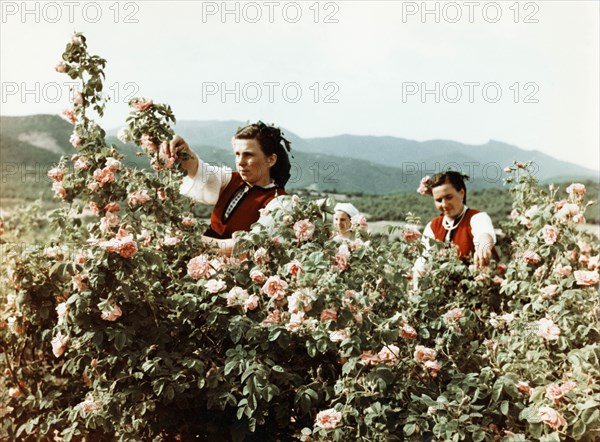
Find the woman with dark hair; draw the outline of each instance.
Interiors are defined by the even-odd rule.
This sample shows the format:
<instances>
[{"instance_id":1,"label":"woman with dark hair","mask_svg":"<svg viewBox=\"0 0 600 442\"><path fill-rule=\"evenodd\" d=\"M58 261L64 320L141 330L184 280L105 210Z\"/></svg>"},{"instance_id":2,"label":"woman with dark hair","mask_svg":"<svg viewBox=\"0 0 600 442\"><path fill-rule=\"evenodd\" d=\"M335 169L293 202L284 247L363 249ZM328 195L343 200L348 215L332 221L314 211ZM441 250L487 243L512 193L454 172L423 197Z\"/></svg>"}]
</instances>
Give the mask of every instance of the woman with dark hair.
<instances>
[{"instance_id":1,"label":"woman with dark hair","mask_svg":"<svg viewBox=\"0 0 600 442\"><path fill-rule=\"evenodd\" d=\"M436 174L432 178L423 180L418 191L423 194L433 196L436 208L440 211L440 215L427 224L423 233L423 239L427 248L430 239L435 239L457 247L458 257L464 260L472 259L477 268L488 266L491 259L496 238L492 222L487 213L478 211L467 206L467 191L465 182L469 177L458 172L449 171ZM424 272L424 259L420 259L415 266L415 270L418 276Z\"/></svg>"},{"instance_id":2,"label":"woman with dark hair","mask_svg":"<svg viewBox=\"0 0 600 442\"><path fill-rule=\"evenodd\" d=\"M260 220L260 211L278 196L286 194L284 187L290 177L291 166L288 155L290 148L290 142L284 138L279 128L267 125L260 121L239 129L232 139L237 171L233 172L230 168L212 166L199 159L182 137L175 136L168 147L166 155L182 159L181 166L187 173L182 182L180 193L205 204L214 204L210 227L203 237L204 241L219 247L223 254L231 254L235 243L232 233L242 230L249 231L251 225Z\"/></svg>"}]
</instances>

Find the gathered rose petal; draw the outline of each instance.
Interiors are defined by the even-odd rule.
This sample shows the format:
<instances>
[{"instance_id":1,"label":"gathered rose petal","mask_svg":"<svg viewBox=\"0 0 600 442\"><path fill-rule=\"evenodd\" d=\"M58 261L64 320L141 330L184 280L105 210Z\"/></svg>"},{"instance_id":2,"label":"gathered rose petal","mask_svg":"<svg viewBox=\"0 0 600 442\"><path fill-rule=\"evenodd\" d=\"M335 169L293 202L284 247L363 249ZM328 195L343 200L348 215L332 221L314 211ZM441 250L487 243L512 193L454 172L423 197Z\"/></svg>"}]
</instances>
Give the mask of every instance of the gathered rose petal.
<instances>
[{"instance_id":1,"label":"gathered rose petal","mask_svg":"<svg viewBox=\"0 0 600 442\"><path fill-rule=\"evenodd\" d=\"M342 419L342 414L333 408L325 410L318 413L316 417L315 424L316 426L327 430L331 429L335 429L340 423Z\"/></svg>"},{"instance_id":2,"label":"gathered rose petal","mask_svg":"<svg viewBox=\"0 0 600 442\"><path fill-rule=\"evenodd\" d=\"M342 330L329 331L329 337L332 342L341 342L349 338L350 336L349 331L346 329Z\"/></svg>"},{"instance_id":3,"label":"gathered rose petal","mask_svg":"<svg viewBox=\"0 0 600 442\"><path fill-rule=\"evenodd\" d=\"M562 277L569 276L572 272L572 267L569 265L563 266L563 265L559 263L554 269L554 273L558 275L559 276L564 276Z\"/></svg>"},{"instance_id":4,"label":"gathered rose petal","mask_svg":"<svg viewBox=\"0 0 600 442\"><path fill-rule=\"evenodd\" d=\"M134 206L144 204L152 200L151 199L151 198L148 194L148 189L144 189L140 191L135 191L129 194L128 197L128 203L130 206Z\"/></svg>"},{"instance_id":5,"label":"gathered rose petal","mask_svg":"<svg viewBox=\"0 0 600 442\"><path fill-rule=\"evenodd\" d=\"M363 351L360 358L360 362L366 365L375 365L379 363L380 361L378 356L377 355L373 355L370 351Z\"/></svg>"},{"instance_id":6,"label":"gathered rose petal","mask_svg":"<svg viewBox=\"0 0 600 442\"><path fill-rule=\"evenodd\" d=\"M263 264L269 261L270 259L268 253L268 252L265 248L261 247L255 251L253 255L254 260L258 265Z\"/></svg>"}]
</instances>

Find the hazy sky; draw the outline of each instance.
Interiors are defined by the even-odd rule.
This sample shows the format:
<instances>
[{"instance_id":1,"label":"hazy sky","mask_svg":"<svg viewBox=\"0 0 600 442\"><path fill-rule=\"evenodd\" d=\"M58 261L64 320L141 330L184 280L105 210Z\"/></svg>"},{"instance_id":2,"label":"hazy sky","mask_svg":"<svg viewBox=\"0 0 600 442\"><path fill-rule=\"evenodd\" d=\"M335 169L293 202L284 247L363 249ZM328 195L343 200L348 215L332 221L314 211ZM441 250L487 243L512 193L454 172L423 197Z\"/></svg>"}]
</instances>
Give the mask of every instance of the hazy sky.
<instances>
[{"instance_id":1,"label":"hazy sky","mask_svg":"<svg viewBox=\"0 0 600 442\"><path fill-rule=\"evenodd\" d=\"M381 1L295 2L278 1L252 2L40 2L2 1L0 78L2 85L1 115L59 113L69 105L69 78L53 71L73 31L85 32L90 52L108 59L106 91L113 99L102 124L107 129L123 125L127 113L126 100L137 95L171 104L178 120L261 120L285 127L303 137L329 136L345 133L360 135L391 135L415 140L450 139L471 144L483 144L492 139L545 152L555 157L599 170L599 1L488 2L484 1L442 2Z\"/></svg>"}]
</instances>

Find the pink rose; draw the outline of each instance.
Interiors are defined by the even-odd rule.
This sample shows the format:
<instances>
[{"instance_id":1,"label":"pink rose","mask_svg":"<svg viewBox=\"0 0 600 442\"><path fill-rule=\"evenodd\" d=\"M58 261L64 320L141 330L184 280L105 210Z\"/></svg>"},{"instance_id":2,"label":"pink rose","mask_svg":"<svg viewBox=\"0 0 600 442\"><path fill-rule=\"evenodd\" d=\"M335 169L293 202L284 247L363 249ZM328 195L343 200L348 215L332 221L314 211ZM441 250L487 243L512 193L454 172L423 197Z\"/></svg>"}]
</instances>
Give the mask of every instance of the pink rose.
<instances>
[{"instance_id":1,"label":"pink rose","mask_svg":"<svg viewBox=\"0 0 600 442\"><path fill-rule=\"evenodd\" d=\"M598 284L599 279L599 275L597 271L589 271L579 270L574 272L574 276L576 281L576 284L582 286L592 286Z\"/></svg>"},{"instance_id":2,"label":"pink rose","mask_svg":"<svg viewBox=\"0 0 600 442\"><path fill-rule=\"evenodd\" d=\"M464 317L463 312L463 308L455 308L450 310L444 314L444 319L445 317L446 321L451 322L456 321Z\"/></svg>"},{"instance_id":3,"label":"pink rose","mask_svg":"<svg viewBox=\"0 0 600 442\"><path fill-rule=\"evenodd\" d=\"M258 296L253 294L254 295L249 296L244 302L243 306L245 313L249 310L251 311L255 310L258 306L259 301L259 297Z\"/></svg>"},{"instance_id":4,"label":"pink rose","mask_svg":"<svg viewBox=\"0 0 600 442\"><path fill-rule=\"evenodd\" d=\"M225 288L226 287L226 283L224 281L220 280L211 279L206 282L205 288L208 292L214 294L219 292Z\"/></svg>"},{"instance_id":5,"label":"pink rose","mask_svg":"<svg viewBox=\"0 0 600 442\"><path fill-rule=\"evenodd\" d=\"M261 322L261 325L274 325L279 324L282 320L284 315L278 310L274 310L274 311L268 313L267 317Z\"/></svg>"},{"instance_id":6,"label":"pink rose","mask_svg":"<svg viewBox=\"0 0 600 442\"><path fill-rule=\"evenodd\" d=\"M363 215L356 215L351 218L351 220L352 226L356 226L361 229L366 230L368 229L368 223L365 216Z\"/></svg>"},{"instance_id":7,"label":"pink rose","mask_svg":"<svg viewBox=\"0 0 600 442\"><path fill-rule=\"evenodd\" d=\"M81 92L77 92L74 97L73 99L73 103L76 105L82 105L84 104L84 100L83 96Z\"/></svg>"},{"instance_id":8,"label":"pink rose","mask_svg":"<svg viewBox=\"0 0 600 442\"><path fill-rule=\"evenodd\" d=\"M78 170L88 170L90 166L90 163L83 159L80 158L76 160L74 164L74 168Z\"/></svg>"},{"instance_id":9,"label":"pink rose","mask_svg":"<svg viewBox=\"0 0 600 442\"><path fill-rule=\"evenodd\" d=\"M531 395L532 390L528 382L524 381L519 381L516 385L516 387L520 393L527 396Z\"/></svg>"},{"instance_id":10,"label":"pink rose","mask_svg":"<svg viewBox=\"0 0 600 442\"><path fill-rule=\"evenodd\" d=\"M557 340L560 334L560 328L550 319L544 318L538 321L538 330L537 334L543 338L547 340Z\"/></svg>"},{"instance_id":11,"label":"pink rose","mask_svg":"<svg viewBox=\"0 0 600 442\"><path fill-rule=\"evenodd\" d=\"M157 192L157 196L159 200L165 200L167 196L165 190L163 189L158 189Z\"/></svg>"},{"instance_id":12,"label":"pink rose","mask_svg":"<svg viewBox=\"0 0 600 442\"><path fill-rule=\"evenodd\" d=\"M542 293L542 298L544 299L548 299L553 297L557 294L558 285L554 284L541 288L540 290Z\"/></svg>"},{"instance_id":13,"label":"pink rose","mask_svg":"<svg viewBox=\"0 0 600 442\"><path fill-rule=\"evenodd\" d=\"M421 179L420 184L417 190L418 193L425 196L431 196L432 192L430 186L432 183L431 177L427 175Z\"/></svg>"},{"instance_id":14,"label":"pink rose","mask_svg":"<svg viewBox=\"0 0 600 442\"><path fill-rule=\"evenodd\" d=\"M196 224L196 220L194 218L188 217L187 216L182 218L182 225L186 227L191 227L195 225Z\"/></svg>"},{"instance_id":15,"label":"pink rose","mask_svg":"<svg viewBox=\"0 0 600 442\"><path fill-rule=\"evenodd\" d=\"M228 306L235 305L243 302L249 298L248 292L244 289L238 286L231 288L226 297Z\"/></svg>"},{"instance_id":16,"label":"pink rose","mask_svg":"<svg viewBox=\"0 0 600 442\"><path fill-rule=\"evenodd\" d=\"M64 63L60 63L56 65L54 69L55 69L56 72L61 73L65 73L66 71L66 66Z\"/></svg>"},{"instance_id":17,"label":"pink rose","mask_svg":"<svg viewBox=\"0 0 600 442\"><path fill-rule=\"evenodd\" d=\"M436 350L420 345L415 346L414 359L419 362L423 362L429 360L435 360L437 354Z\"/></svg>"},{"instance_id":18,"label":"pink rose","mask_svg":"<svg viewBox=\"0 0 600 442\"><path fill-rule=\"evenodd\" d=\"M398 359L400 353L400 349L396 345L388 344L381 349L378 353L377 356L380 361L389 365L393 365Z\"/></svg>"},{"instance_id":19,"label":"pink rose","mask_svg":"<svg viewBox=\"0 0 600 442\"><path fill-rule=\"evenodd\" d=\"M72 278L72 282L74 289L81 291L83 291L87 289L87 276L79 274L75 274Z\"/></svg>"},{"instance_id":20,"label":"pink rose","mask_svg":"<svg viewBox=\"0 0 600 442\"><path fill-rule=\"evenodd\" d=\"M263 284L266 280L267 279L263 272L257 269L253 269L250 273L250 277L252 281L258 284Z\"/></svg>"},{"instance_id":21,"label":"pink rose","mask_svg":"<svg viewBox=\"0 0 600 442\"><path fill-rule=\"evenodd\" d=\"M106 167L102 169L96 169L93 174L94 178L98 184L102 187L108 183L114 182L115 178L113 171L110 168Z\"/></svg>"},{"instance_id":22,"label":"pink rose","mask_svg":"<svg viewBox=\"0 0 600 442\"><path fill-rule=\"evenodd\" d=\"M591 257L590 258L587 265L589 270L594 270L600 267L600 255L596 255Z\"/></svg>"},{"instance_id":23,"label":"pink rose","mask_svg":"<svg viewBox=\"0 0 600 442\"><path fill-rule=\"evenodd\" d=\"M77 123L78 120L74 111L70 109L65 109L62 115L66 117L68 121L72 123L73 124Z\"/></svg>"},{"instance_id":24,"label":"pink rose","mask_svg":"<svg viewBox=\"0 0 600 442\"><path fill-rule=\"evenodd\" d=\"M314 233L315 225L307 219L295 222L293 229L295 233L296 238L301 241L306 241L311 239Z\"/></svg>"},{"instance_id":25,"label":"pink rose","mask_svg":"<svg viewBox=\"0 0 600 442\"><path fill-rule=\"evenodd\" d=\"M135 109L136 111L141 112L146 110L153 105L153 100L135 99L131 104Z\"/></svg>"},{"instance_id":26,"label":"pink rose","mask_svg":"<svg viewBox=\"0 0 600 442\"><path fill-rule=\"evenodd\" d=\"M21 396L21 391L19 387L10 387L8 391L9 396L13 398L17 398Z\"/></svg>"},{"instance_id":27,"label":"pink rose","mask_svg":"<svg viewBox=\"0 0 600 442\"><path fill-rule=\"evenodd\" d=\"M129 258L136 254L138 250L138 247L132 235L120 239L118 250L119 255L125 258Z\"/></svg>"},{"instance_id":28,"label":"pink rose","mask_svg":"<svg viewBox=\"0 0 600 442\"><path fill-rule=\"evenodd\" d=\"M67 314L70 309L66 302L62 302L57 305L55 309L57 313L58 318L57 325L62 325Z\"/></svg>"},{"instance_id":29,"label":"pink rose","mask_svg":"<svg viewBox=\"0 0 600 442\"><path fill-rule=\"evenodd\" d=\"M117 304L113 304L110 311L104 311L101 313L101 317L103 320L110 321L114 321L118 319L122 314L122 310L120 308Z\"/></svg>"},{"instance_id":30,"label":"pink rose","mask_svg":"<svg viewBox=\"0 0 600 442\"><path fill-rule=\"evenodd\" d=\"M342 414L333 408L329 408L331 409L324 410L318 413L316 417L315 424L316 426L326 430L335 429L340 423L342 418Z\"/></svg>"},{"instance_id":31,"label":"pink rose","mask_svg":"<svg viewBox=\"0 0 600 442\"><path fill-rule=\"evenodd\" d=\"M418 241L421 237L421 233L417 230L414 228L409 228L403 231L403 239L406 241L410 242L414 242Z\"/></svg>"},{"instance_id":32,"label":"pink rose","mask_svg":"<svg viewBox=\"0 0 600 442\"><path fill-rule=\"evenodd\" d=\"M306 316L305 312L301 311L290 314L290 318L289 321L286 327L287 330L292 332L296 332L302 328L302 323L306 320Z\"/></svg>"},{"instance_id":33,"label":"pink rose","mask_svg":"<svg viewBox=\"0 0 600 442\"><path fill-rule=\"evenodd\" d=\"M375 355L368 351L364 351L361 355L360 359L361 363L365 364L366 365L375 365L380 362L379 357Z\"/></svg>"},{"instance_id":34,"label":"pink rose","mask_svg":"<svg viewBox=\"0 0 600 442\"><path fill-rule=\"evenodd\" d=\"M253 256L254 260L257 264L263 264L269 261L268 251L265 248L261 247L255 251Z\"/></svg>"},{"instance_id":35,"label":"pink rose","mask_svg":"<svg viewBox=\"0 0 600 442\"><path fill-rule=\"evenodd\" d=\"M60 182L53 182L52 187L53 191L55 192L55 196L61 199L65 199L67 197L67 193L66 191Z\"/></svg>"},{"instance_id":36,"label":"pink rose","mask_svg":"<svg viewBox=\"0 0 600 442\"><path fill-rule=\"evenodd\" d=\"M59 168L56 167L51 169L47 172L47 176L51 178L53 181L58 182L62 181L64 177L64 172Z\"/></svg>"},{"instance_id":37,"label":"pink rose","mask_svg":"<svg viewBox=\"0 0 600 442\"><path fill-rule=\"evenodd\" d=\"M171 236L167 235L163 240L163 244L166 246L173 246L177 245L180 241L180 238L176 236Z\"/></svg>"},{"instance_id":38,"label":"pink rose","mask_svg":"<svg viewBox=\"0 0 600 442\"><path fill-rule=\"evenodd\" d=\"M264 284L261 291L272 299L279 300L283 299L285 296L285 291L288 287L288 284L283 280L277 276L270 276Z\"/></svg>"},{"instance_id":39,"label":"pink rose","mask_svg":"<svg viewBox=\"0 0 600 442\"><path fill-rule=\"evenodd\" d=\"M573 390L577 387L577 384L575 382L569 381L564 383L563 383L560 388L565 395L572 391Z\"/></svg>"},{"instance_id":40,"label":"pink rose","mask_svg":"<svg viewBox=\"0 0 600 442\"><path fill-rule=\"evenodd\" d=\"M337 266L340 271L341 272L347 269L348 267L348 260L350 256L350 252L347 245L346 244L342 244L338 249L338 250L335 257L336 259Z\"/></svg>"},{"instance_id":41,"label":"pink rose","mask_svg":"<svg viewBox=\"0 0 600 442\"><path fill-rule=\"evenodd\" d=\"M329 332L329 337L332 343L333 342L341 342L349 338L350 336L348 330L344 329L345 330L337 330Z\"/></svg>"},{"instance_id":42,"label":"pink rose","mask_svg":"<svg viewBox=\"0 0 600 442\"><path fill-rule=\"evenodd\" d=\"M565 393L564 392L558 385L553 383L553 384L548 385L546 388L546 392L545 396L549 399L554 401L556 403L560 402L560 400L564 397Z\"/></svg>"},{"instance_id":43,"label":"pink rose","mask_svg":"<svg viewBox=\"0 0 600 442\"><path fill-rule=\"evenodd\" d=\"M566 191L571 197L576 199L577 200L581 200L585 194L586 192L586 186L580 183L574 183L567 187Z\"/></svg>"},{"instance_id":44,"label":"pink rose","mask_svg":"<svg viewBox=\"0 0 600 442\"><path fill-rule=\"evenodd\" d=\"M144 188L141 192L135 191L129 194L128 197L128 204L133 207L139 204L143 204L151 200L151 198L148 194L148 190Z\"/></svg>"},{"instance_id":45,"label":"pink rose","mask_svg":"<svg viewBox=\"0 0 600 442\"><path fill-rule=\"evenodd\" d=\"M591 250L591 246L588 242L579 240L577 243L578 247L579 247L580 251L581 254L585 254L587 255L591 253L592 249Z\"/></svg>"},{"instance_id":46,"label":"pink rose","mask_svg":"<svg viewBox=\"0 0 600 442\"><path fill-rule=\"evenodd\" d=\"M561 209L556 212L555 216L560 223L565 224L572 220L576 221L580 218L574 218L579 215L580 215L579 208L576 204L568 203L562 206Z\"/></svg>"},{"instance_id":47,"label":"pink rose","mask_svg":"<svg viewBox=\"0 0 600 442\"><path fill-rule=\"evenodd\" d=\"M303 271L302 263L295 259L294 259L287 264L287 270L292 276L296 276L301 272Z\"/></svg>"},{"instance_id":48,"label":"pink rose","mask_svg":"<svg viewBox=\"0 0 600 442\"><path fill-rule=\"evenodd\" d=\"M87 400L82 402L78 405L85 414L97 411L101 409L103 403L100 401Z\"/></svg>"},{"instance_id":49,"label":"pink rose","mask_svg":"<svg viewBox=\"0 0 600 442\"><path fill-rule=\"evenodd\" d=\"M568 276L572 273L572 267L568 265L564 267L561 263L557 264L553 272L559 276L565 277Z\"/></svg>"},{"instance_id":50,"label":"pink rose","mask_svg":"<svg viewBox=\"0 0 600 442\"><path fill-rule=\"evenodd\" d=\"M60 330L57 335L53 338L51 342L53 354L58 358L64 353L66 346L69 341L69 336L63 336Z\"/></svg>"},{"instance_id":51,"label":"pink rose","mask_svg":"<svg viewBox=\"0 0 600 442\"><path fill-rule=\"evenodd\" d=\"M210 264L210 260L207 255L200 255L195 257L188 263L187 267L188 275L197 280L200 279L206 279L210 277L212 273L212 269Z\"/></svg>"},{"instance_id":52,"label":"pink rose","mask_svg":"<svg viewBox=\"0 0 600 442\"><path fill-rule=\"evenodd\" d=\"M412 339L416 338L417 334L416 330L411 326L407 324L404 324L400 330L399 334L402 338L407 339Z\"/></svg>"},{"instance_id":53,"label":"pink rose","mask_svg":"<svg viewBox=\"0 0 600 442\"><path fill-rule=\"evenodd\" d=\"M120 170L121 166L121 162L118 160L112 157L107 157L106 159L106 163L105 167L109 169L114 172Z\"/></svg>"},{"instance_id":54,"label":"pink rose","mask_svg":"<svg viewBox=\"0 0 600 442\"><path fill-rule=\"evenodd\" d=\"M440 365L437 361L433 360L428 360L423 363L423 366L428 370L429 374L433 377L437 377L438 374L441 369Z\"/></svg>"},{"instance_id":55,"label":"pink rose","mask_svg":"<svg viewBox=\"0 0 600 442\"><path fill-rule=\"evenodd\" d=\"M555 243L557 239L558 233L558 232L553 226L549 225L545 225L542 229L542 235L544 240L546 244L551 245Z\"/></svg>"},{"instance_id":56,"label":"pink rose","mask_svg":"<svg viewBox=\"0 0 600 442\"><path fill-rule=\"evenodd\" d=\"M143 134L140 140L140 144L152 153L156 153L159 149L157 145L155 143L152 137L148 134Z\"/></svg>"},{"instance_id":57,"label":"pink rose","mask_svg":"<svg viewBox=\"0 0 600 442\"><path fill-rule=\"evenodd\" d=\"M541 258L536 252L532 251L526 251L523 253L523 257L527 263L534 264L541 262Z\"/></svg>"},{"instance_id":58,"label":"pink rose","mask_svg":"<svg viewBox=\"0 0 600 442\"><path fill-rule=\"evenodd\" d=\"M111 228L116 226L119 224L119 220L118 216L111 212L108 212L105 216L100 219L100 230L105 233L111 229Z\"/></svg>"},{"instance_id":59,"label":"pink rose","mask_svg":"<svg viewBox=\"0 0 600 442\"><path fill-rule=\"evenodd\" d=\"M567 423L564 417L557 411L550 407L541 407L538 412L538 415L542 420L545 423L555 430L560 427L566 425Z\"/></svg>"},{"instance_id":60,"label":"pink rose","mask_svg":"<svg viewBox=\"0 0 600 442\"><path fill-rule=\"evenodd\" d=\"M337 312L335 308L330 308L322 310L320 317L321 322L322 321L333 320L337 320Z\"/></svg>"},{"instance_id":61,"label":"pink rose","mask_svg":"<svg viewBox=\"0 0 600 442\"><path fill-rule=\"evenodd\" d=\"M292 313L296 313L300 311L308 312L308 311L312 310L312 298L310 289L305 289L301 291L297 291L293 293L288 298L288 310Z\"/></svg>"},{"instance_id":62,"label":"pink rose","mask_svg":"<svg viewBox=\"0 0 600 442\"><path fill-rule=\"evenodd\" d=\"M510 214L510 218L514 220L515 219L517 219L520 215L520 214L517 209L513 209Z\"/></svg>"}]
</instances>

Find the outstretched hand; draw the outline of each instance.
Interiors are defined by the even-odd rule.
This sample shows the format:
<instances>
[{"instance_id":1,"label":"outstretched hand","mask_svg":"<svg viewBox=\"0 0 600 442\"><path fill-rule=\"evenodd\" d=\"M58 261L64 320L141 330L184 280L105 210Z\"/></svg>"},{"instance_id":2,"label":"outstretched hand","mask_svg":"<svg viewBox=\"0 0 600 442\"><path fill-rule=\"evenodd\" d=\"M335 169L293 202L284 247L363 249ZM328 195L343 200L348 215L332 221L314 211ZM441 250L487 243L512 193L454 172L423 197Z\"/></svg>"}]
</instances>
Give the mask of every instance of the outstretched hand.
<instances>
[{"instance_id":1,"label":"outstretched hand","mask_svg":"<svg viewBox=\"0 0 600 442\"><path fill-rule=\"evenodd\" d=\"M192 177L196 175L199 161L198 158L183 138L176 134L175 137L169 142L171 143L161 145L161 154L168 158L172 158L176 160L181 160L181 167L187 172L188 176Z\"/></svg>"},{"instance_id":2,"label":"outstretched hand","mask_svg":"<svg viewBox=\"0 0 600 442\"><path fill-rule=\"evenodd\" d=\"M486 234L475 244L474 260L474 264L476 268L482 268L488 266L492 257L492 253L494 245L493 240L490 235Z\"/></svg>"}]
</instances>

